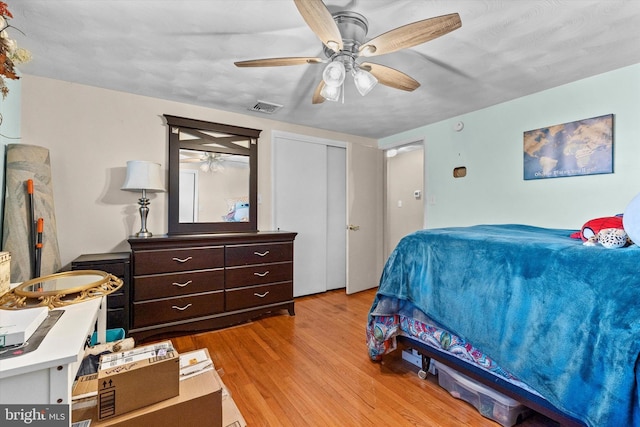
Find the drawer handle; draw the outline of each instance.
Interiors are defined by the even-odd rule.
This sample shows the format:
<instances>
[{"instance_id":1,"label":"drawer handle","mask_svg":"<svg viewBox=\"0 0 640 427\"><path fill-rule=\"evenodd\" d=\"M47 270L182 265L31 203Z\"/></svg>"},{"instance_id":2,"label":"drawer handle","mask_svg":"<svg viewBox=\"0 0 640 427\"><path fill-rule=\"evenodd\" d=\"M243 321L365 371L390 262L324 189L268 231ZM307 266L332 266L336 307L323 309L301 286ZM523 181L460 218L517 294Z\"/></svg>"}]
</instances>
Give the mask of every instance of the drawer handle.
<instances>
[{"instance_id":1,"label":"drawer handle","mask_svg":"<svg viewBox=\"0 0 640 427\"><path fill-rule=\"evenodd\" d=\"M265 271L267 272L261 273L255 272L253 273L255 276L264 277L269 274L269 271Z\"/></svg>"},{"instance_id":2,"label":"drawer handle","mask_svg":"<svg viewBox=\"0 0 640 427\"><path fill-rule=\"evenodd\" d=\"M192 259L192 257L190 256L188 257L183 259L175 257L171 258L175 261L180 263L184 263Z\"/></svg>"},{"instance_id":3,"label":"drawer handle","mask_svg":"<svg viewBox=\"0 0 640 427\"><path fill-rule=\"evenodd\" d=\"M263 257L269 254L269 250L266 251L261 253L262 252L254 252L254 255L256 255L260 257Z\"/></svg>"},{"instance_id":4,"label":"drawer handle","mask_svg":"<svg viewBox=\"0 0 640 427\"><path fill-rule=\"evenodd\" d=\"M181 283L173 282L172 285L180 287L184 287L192 283L192 280L190 280L184 283Z\"/></svg>"},{"instance_id":5,"label":"drawer handle","mask_svg":"<svg viewBox=\"0 0 640 427\"><path fill-rule=\"evenodd\" d=\"M190 303L183 307L173 306L172 305L172 309L176 309L180 311L184 311L185 310L191 306L193 305Z\"/></svg>"},{"instance_id":6,"label":"drawer handle","mask_svg":"<svg viewBox=\"0 0 640 427\"><path fill-rule=\"evenodd\" d=\"M269 293L269 291L267 291L262 294L254 293L254 296L256 296L260 298L262 298L266 297Z\"/></svg>"}]
</instances>

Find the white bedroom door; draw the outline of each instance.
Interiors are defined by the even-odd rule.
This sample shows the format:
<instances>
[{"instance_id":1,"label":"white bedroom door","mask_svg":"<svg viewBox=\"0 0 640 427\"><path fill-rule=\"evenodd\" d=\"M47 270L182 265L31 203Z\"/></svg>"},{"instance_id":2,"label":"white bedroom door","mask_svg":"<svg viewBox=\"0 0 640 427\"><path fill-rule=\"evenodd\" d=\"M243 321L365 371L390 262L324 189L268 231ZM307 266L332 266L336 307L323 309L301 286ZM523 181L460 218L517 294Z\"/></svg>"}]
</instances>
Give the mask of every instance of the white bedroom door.
<instances>
[{"instance_id":1,"label":"white bedroom door","mask_svg":"<svg viewBox=\"0 0 640 427\"><path fill-rule=\"evenodd\" d=\"M197 192L198 184L198 176L196 170L180 170L179 191L179 222L191 223L192 222L198 222L198 196Z\"/></svg>"},{"instance_id":2,"label":"white bedroom door","mask_svg":"<svg viewBox=\"0 0 640 427\"><path fill-rule=\"evenodd\" d=\"M347 283L346 290L347 294L351 294L378 286L383 263L383 223L382 219L383 205L383 154L382 150L351 143L348 147L347 158L348 182L347 190L348 216L349 230L347 236Z\"/></svg>"},{"instance_id":3,"label":"white bedroom door","mask_svg":"<svg viewBox=\"0 0 640 427\"><path fill-rule=\"evenodd\" d=\"M276 135L273 140L273 188L274 224L277 229L298 232L294 244L294 297L306 295L346 286L346 254L345 234L346 212L346 183L344 182L346 162L345 148L329 146L325 143L312 141L302 136L290 135Z\"/></svg>"}]
</instances>

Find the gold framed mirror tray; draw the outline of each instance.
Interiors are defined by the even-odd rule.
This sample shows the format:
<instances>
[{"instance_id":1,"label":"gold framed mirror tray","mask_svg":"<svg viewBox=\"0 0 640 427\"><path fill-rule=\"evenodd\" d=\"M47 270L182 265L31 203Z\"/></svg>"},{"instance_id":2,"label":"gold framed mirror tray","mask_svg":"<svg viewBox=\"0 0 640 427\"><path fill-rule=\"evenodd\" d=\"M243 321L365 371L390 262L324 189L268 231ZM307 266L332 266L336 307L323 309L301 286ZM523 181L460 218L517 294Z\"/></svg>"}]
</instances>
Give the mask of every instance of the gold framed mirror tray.
<instances>
[{"instance_id":1,"label":"gold framed mirror tray","mask_svg":"<svg viewBox=\"0 0 640 427\"><path fill-rule=\"evenodd\" d=\"M36 278L22 283L0 297L0 309L12 310L46 306L52 309L82 302L111 294L120 288L123 283L121 279L103 271L95 270L77 270L67 272L57 273Z\"/></svg>"}]
</instances>

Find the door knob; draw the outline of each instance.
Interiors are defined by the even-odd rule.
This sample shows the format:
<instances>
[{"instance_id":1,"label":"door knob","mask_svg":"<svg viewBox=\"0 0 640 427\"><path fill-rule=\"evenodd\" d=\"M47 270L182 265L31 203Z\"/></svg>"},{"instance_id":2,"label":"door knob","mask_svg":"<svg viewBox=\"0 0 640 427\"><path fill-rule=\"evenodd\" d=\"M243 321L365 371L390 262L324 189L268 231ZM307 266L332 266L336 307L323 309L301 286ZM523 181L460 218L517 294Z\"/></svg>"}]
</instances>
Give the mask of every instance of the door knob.
<instances>
[{"instance_id":1,"label":"door knob","mask_svg":"<svg viewBox=\"0 0 640 427\"><path fill-rule=\"evenodd\" d=\"M347 228L349 229L347 230L358 231L360 228L360 226L350 224Z\"/></svg>"}]
</instances>

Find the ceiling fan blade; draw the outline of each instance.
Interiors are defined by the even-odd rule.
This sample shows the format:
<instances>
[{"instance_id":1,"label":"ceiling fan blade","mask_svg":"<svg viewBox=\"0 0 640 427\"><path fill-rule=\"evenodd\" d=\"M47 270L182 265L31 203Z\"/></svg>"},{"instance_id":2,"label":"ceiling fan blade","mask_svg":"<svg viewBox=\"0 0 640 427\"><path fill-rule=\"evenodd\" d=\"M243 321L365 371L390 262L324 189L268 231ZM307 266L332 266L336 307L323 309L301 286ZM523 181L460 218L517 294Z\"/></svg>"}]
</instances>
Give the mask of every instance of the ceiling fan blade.
<instances>
[{"instance_id":1,"label":"ceiling fan blade","mask_svg":"<svg viewBox=\"0 0 640 427\"><path fill-rule=\"evenodd\" d=\"M313 63L320 63L324 61L320 58L314 57L284 57L282 58L271 58L241 61L233 62L238 67L263 67L284 66L301 65Z\"/></svg>"},{"instance_id":2,"label":"ceiling fan blade","mask_svg":"<svg viewBox=\"0 0 640 427\"><path fill-rule=\"evenodd\" d=\"M367 62L360 64L360 68L370 72L372 74L377 78L379 83L393 88L408 91L412 91L416 89L420 86L419 82L404 73L392 68L378 64Z\"/></svg>"},{"instance_id":3,"label":"ceiling fan blade","mask_svg":"<svg viewBox=\"0 0 640 427\"><path fill-rule=\"evenodd\" d=\"M323 88L325 84L323 80L322 79L316 88L313 94L312 100L312 104L317 104L322 103L326 100L325 99L320 93Z\"/></svg>"},{"instance_id":4,"label":"ceiling fan blade","mask_svg":"<svg viewBox=\"0 0 640 427\"><path fill-rule=\"evenodd\" d=\"M324 45L336 52L343 49L342 36L331 14L325 5L322 0L294 0L295 5L307 24L311 29L320 39Z\"/></svg>"},{"instance_id":5,"label":"ceiling fan blade","mask_svg":"<svg viewBox=\"0 0 640 427\"><path fill-rule=\"evenodd\" d=\"M392 30L382 34L368 41L359 48L361 55L367 57L385 54L412 47L427 42L457 29L461 27L461 21L458 13L450 14L418 21Z\"/></svg>"}]
</instances>

